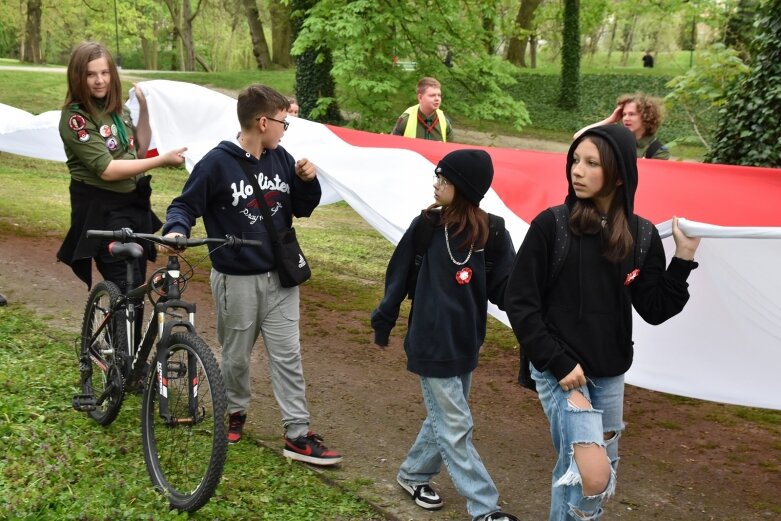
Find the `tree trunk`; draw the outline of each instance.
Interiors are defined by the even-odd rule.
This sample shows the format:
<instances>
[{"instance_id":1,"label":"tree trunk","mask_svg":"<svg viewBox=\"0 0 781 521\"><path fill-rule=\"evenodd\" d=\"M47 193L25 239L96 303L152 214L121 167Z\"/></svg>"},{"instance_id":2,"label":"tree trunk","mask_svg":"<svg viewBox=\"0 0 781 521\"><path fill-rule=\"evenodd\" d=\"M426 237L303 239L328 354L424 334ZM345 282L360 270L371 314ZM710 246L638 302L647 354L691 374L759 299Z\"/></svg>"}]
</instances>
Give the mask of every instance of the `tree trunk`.
<instances>
[{"instance_id":1,"label":"tree trunk","mask_svg":"<svg viewBox=\"0 0 781 521\"><path fill-rule=\"evenodd\" d=\"M174 27L174 34L177 40L175 43L176 47L181 50L180 56L181 66L178 70L183 68L186 71L194 71L196 62L195 51L195 47L193 39L193 21L198 14L200 6L200 0L194 13L192 11L190 0L182 0L180 5L176 0L164 0L171 16Z\"/></svg>"},{"instance_id":2,"label":"tree trunk","mask_svg":"<svg viewBox=\"0 0 781 521\"><path fill-rule=\"evenodd\" d=\"M522 67L526 67L525 58L527 44L529 41L532 28L534 12L543 0L522 0L516 18L515 22L518 27L524 31L522 37L515 37L511 38L507 56L507 60L516 65Z\"/></svg>"},{"instance_id":3,"label":"tree trunk","mask_svg":"<svg viewBox=\"0 0 781 521\"><path fill-rule=\"evenodd\" d=\"M608 47L607 62L607 66L610 66L611 58L617 30L617 22L615 19L612 24L611 31L610 39Z\"/></svg>"},{"instance_id":4,"label":"tree trunk","mask_svg":"<svg viewBox=\"0 0 781 521\"><path fill-rule=\"evenodd\" d=\"M579 0L564 0L562 43L561 70L561 79L558 104L562 109L571 110L578 107L580 95L580 57L581 53L579 21Z\"/></svg>"},{"instance_id":5,"label":"tree trunk","mask_svg":"<svg viewBox=\"0 0 781 521\"><path fill-rule=\"evenodd\" d=\"M530 36L529 40L530 46L529 44L530 52L530 63L532 69L536 69L537 61L537 56L538 40L536 32Z\"/></svg>"},{"instance_id":6,"label":"tree trunk","mask_svg":"<svg viewBox=\"0 0 781 521\"><path fill-rule=\"evenodd\" d=\"M282 2L277 2L273 1L270 5L272 36L272 59L274 64L284 68L288 68L293 64L290 52L292 44L292 28L290 20L291 11L290 6Z\"/></svg>"},{"instance_id":7,"label":"tree trunk","mask_svg":"<svg viewBox=\"0 0 781 521\"><path fill-rule=\"evenodd\" d=\"M43 62L41 47L41 30L42 8L42 0L27 0L27 14L25 30L25 35L21 51L21 61L31 63L39 64Z\"/></svg>"},{"instance_id":8,"label":"tree trunk","mask_svg":"<svg viewBox=\"0 0 781 521\"><path fill-rule=\"evenodd\" d=\"M140 40L142 48L144 63L144 68L147 70L157 70L158 66L158 43L155 38L151 39L141 36Z\"/></svg>"},{"instance_id":9,"label":"tree trunk","mask_svg":"<svg viewBox=\"0 0 781 521\"><path fill-rule=\"evenodd\" d=\"M193 14L191 12L190 0L182 0L182 22L180 30L180 35L182 40L184 55L184 63L185 71L195 71L196 58L195 53L195 48L193 38L193 20L197 13Z\"/></svg>"},{"instance_id":10,"label":"tree trunk","mask_svg":"<svg viewBox=\"0 0 781 521\"><path fill-rule=\"evenodd\" d=\"M263 28L256 0L243 0L251 36L253 52L256 60L258 69L268 69L271 64L271 58L268 46L263 32Z\"/></svg>"},{"instance_id":11,"label":"tree trunk","mask_svg":"<svg viewBox=\"0 0 781 521\"><path fill-rule=\"evenodd\" d=\"M620 63L622 67L627 65L629 53L632 47L636 25L637 19L637 15L633 15L630 21L625 24L623 31L624 38L621 61Z\"/></svg>"}]
</instances>

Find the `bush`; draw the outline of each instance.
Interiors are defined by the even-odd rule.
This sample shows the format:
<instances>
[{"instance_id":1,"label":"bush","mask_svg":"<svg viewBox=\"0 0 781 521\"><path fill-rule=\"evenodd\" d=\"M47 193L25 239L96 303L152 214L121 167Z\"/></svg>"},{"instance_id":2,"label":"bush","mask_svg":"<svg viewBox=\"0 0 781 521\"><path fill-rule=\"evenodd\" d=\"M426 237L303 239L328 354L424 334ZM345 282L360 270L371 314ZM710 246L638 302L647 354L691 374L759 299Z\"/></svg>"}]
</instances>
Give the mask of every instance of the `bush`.
<instances>
[{"instance_id":1,"label":"bush","mask_svg":"<svg viewBox=\"0 0 781 521\"><path fill-rule=\"evenodd\" d=\"M512 96L525 102L531 116L532 126L536 128L573 134L582 127L603 119L613 112L617 98L622 94L641 91L663 98L671 91L666 85L672 78L671 76L636 74L582 74L580 84L580 107L570 111L557 108L557 97L559 90L559 76L555 74L544 74L524 71L519 73L517 77L518 83L507 90ZM658 133L659 137L664 143L691 135L690 125L683 114L668 111L665 120Z\"/></svg>"}]
</instances>

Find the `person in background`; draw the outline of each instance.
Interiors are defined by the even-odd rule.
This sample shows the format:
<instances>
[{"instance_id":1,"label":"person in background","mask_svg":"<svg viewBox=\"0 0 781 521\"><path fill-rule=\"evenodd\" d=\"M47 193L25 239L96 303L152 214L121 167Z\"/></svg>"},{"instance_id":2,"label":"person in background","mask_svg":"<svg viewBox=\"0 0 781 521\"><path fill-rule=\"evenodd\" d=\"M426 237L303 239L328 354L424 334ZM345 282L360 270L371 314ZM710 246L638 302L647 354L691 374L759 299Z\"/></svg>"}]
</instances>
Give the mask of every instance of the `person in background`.
<instances>
[{"instance_id":1,"label":"person in background","mask_svg":"<svg viewBox=\"0 0 781 521\"><path fill-rule=\"evenodd\" d=\"M654 58L651 54L648 50L642 58L644 68L653 68L654 66Z\"/></svg>"},{"instance_id":2,"label":"person in background","mask_svg":"<svg viewBox=\"0 0 781 521\"><path fill-rule=\"evenodd\" d=\"M617 106L611 115L601 121L585 127L575 133L572 139L576 139L589 129L599 126L611 124L621 124L631 131L636 140L636 152L638 158L659 159L665 160L671 158L668 148L657 138L656 134L664 118L662 99L639 92L637 93L621 95L616 102Z\"/></svg>"},{"instance_id":3,"label":"person in background","mask_svg":"<svg viewBox=\"0 0 781 521\"><path fill-rule=\"evenodd\" d=\"M288 97L288 102L289 100L290 105L288 109L288 115L292 116L299 117L299 106L295 97Z\"/></svg>"},{"instance_id":4,"label":"person in background","mask_svg":"<svg viewBox=\"0 0 781 521\"><path fill-rule=\"evenodd\" d=\"M221 142L199 161L183 187L182 194L173 200L169 207L163 232L169 236L188 235L198 218L202 217L208 237L234 236L247 239L260 239L261 247L246 247L237 252L227 248L210 249L212 265L211 285L217 316L217 336L222 349L221 368L225 385L229 418L228 442L234 444L241 440L251 396L250 379L251 354L258 337L262 334L271 376L271 386L282 416L284 457L318 465L333 465L342 461L341 455L325 446L321 437L311 431L300 344L300 287L282 287L272 245L258 205L269 205L274 226L281 231L291 229L293 217L309 217L320 202L321 192L315 165L306 159L295 160L280 144L288 125L289 100L266 85L251 85L238 94L237 117L242 130L233 140ZM263 194L254 194L247 175L256 177Z\"/></svg>"},{"instance_id":5,"label":"person in background","mask_svg":"<svg viewBox=\"0 0 781 521\"><path fill-rule=\"evenodd\" d=\"M617 124L590 128L572 143L567 156L566 175L569 190L565 202L569 212L570 241L558 275L552 279L549 274L556 252L557 220L552 211L544 210L533 220L516 257L506 291L506 312L513 330L531 364L530 368L541 405L550 424L550 434L558 457L552 473L549 521L578 521L602 519L604 502L614 494L618 463L618 444L623 428L624 376L633 361L632 308L649 324L658 325L681 312L689 298L687 278L698 265L694 258L700 239L687 237L678 226L678 217L673 218L674 257L666 264L665 251L656 226L649 225L650 245L641 267L636 247L638 223L634 208L638 177L635 140L631 132Z\"/></svg>"},{"instance_id":6,"label":"person in background","mask_svg":"<svg viewBox=\"0 0 781 521\"><path fill-rule=\"evenodd\" d=\"M376 345L388 346L390 333L398 318L401 303L409 292L410 272L415 269L417 226L433 226L431 241L426 250L419 268L404 346L408 360L407 369L419 376L427 416L397 475L397 482L422 509L435 510L442 507L443 501L429 483L445 466L456 489L466 500L467 511L473 521L518 521L515 517L500 511L498 491L472 442L474 423L468 401L473 372L477 366L480 349L485 339L488 301L503 306L505 285L514 256L514 249L509 233L503 229L491 238L492 270L487 267L486 251L489 247L489 216L478 206L493 181L493 166L490 156L483 150L456 150L444 156L435 169L434 203L420 216L415 219L398 244L388 264L385 281L385 295L371 317Z\"/></svg>"},{"instance_id":7,"label":"person in background","mask_svg":"<svg viewBox=\"0 0 781 521\"><path fill-rule=\"evenodd\" d=\"M155 233L162 224L152 211L150 201L151 192L150 177L146 172L157 167L182 165L186 148L179 148L152 158L145 158L151 135L146 102L140 86L134 86L140 109L138 125L134 126L122 100L122 88L117 68L108 50L100 43L86 42L78 45L72 51L67 69L67 92L59 124L59 132L66 154L66 164L70 174L71 221L69 230L57 254L57 259L71 267L74 272L89 288L92 284L92 259L105 280L111 281L124 290L127 285L125 261L111 256L108 250L108 241L87 239L85 233L87 229L117 230L124 227L143 233ZM145 281L147 260L154 258L155 250L148 242L142 242L145 254L134 266L134 287Z\"/></svg>"},{"instance_id":8,"label":"person in background","mask_svg":"<svg viewBox=\"0 0 781 521\"><path fill-rule=\"evenodd\" d=\"M442 95L440 81L430 77L424 77L417 83L417 94L418 104L408 108L399 116L391 134L412 138L417 138L447 142L452 142L453 136L452 124L441 109Z\"/></svg>"}]
</instances>

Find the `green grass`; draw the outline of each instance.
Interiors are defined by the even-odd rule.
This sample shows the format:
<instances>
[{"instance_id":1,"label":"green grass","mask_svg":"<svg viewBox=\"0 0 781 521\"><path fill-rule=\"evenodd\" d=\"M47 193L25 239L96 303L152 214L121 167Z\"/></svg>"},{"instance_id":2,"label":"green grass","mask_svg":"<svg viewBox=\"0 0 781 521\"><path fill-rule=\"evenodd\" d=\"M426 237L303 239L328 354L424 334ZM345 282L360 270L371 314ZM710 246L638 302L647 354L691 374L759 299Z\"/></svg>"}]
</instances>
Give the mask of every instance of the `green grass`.
<instances>
[{"instance_id":1,"label":"green grass","mask_svg":"<svg viewBox=\"0 0 781 521\"><path fill-rule=\"evenodd\" d=\"M259 446L251 435L245 435L247 443L231 446L222 480L212 500L196 514L188 515L169 511L167 500L153 491L142 456L139 421L140 401L137 396L127 396L118 420L104 429L70 407L71 398L77 391L79 375L71 336L51 330L19 305L0 308L0 435L4 452L0 465L0 519L119 519L128 520L219 519L244 518L251 513L259 519L348 520L362 521L382 518L352 492L332 486L305 466L288 462L276 451ZM351 487L359 491L361 483L352 483Z\"/></svg>"}]
</instances>

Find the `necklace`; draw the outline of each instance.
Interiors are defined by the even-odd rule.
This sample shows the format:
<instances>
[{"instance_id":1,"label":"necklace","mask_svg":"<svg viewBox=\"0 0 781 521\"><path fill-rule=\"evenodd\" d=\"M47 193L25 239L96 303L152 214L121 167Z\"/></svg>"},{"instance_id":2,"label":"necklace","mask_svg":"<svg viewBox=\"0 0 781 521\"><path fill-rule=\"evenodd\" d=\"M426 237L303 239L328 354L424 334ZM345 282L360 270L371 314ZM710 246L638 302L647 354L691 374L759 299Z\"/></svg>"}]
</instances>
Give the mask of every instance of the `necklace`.
<instances>
[{"instance_id":1,"label":"necklace","mask_svg":"<svg viewBox=\"0 0 781 521\"><path fill-rule=\"evenodd\" d=\"M464 261L459 262L454 258L450 246L449 242L448 227L447 223L444 228L445 233L446 245L448 253L452 262L457 266L461 266L467 263L471 257L473 250L474 243L470 244L470 249L468 254Z\"/></svg>"}]
</instances>

